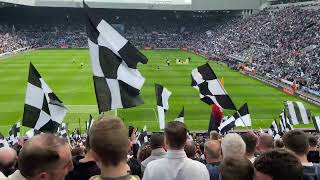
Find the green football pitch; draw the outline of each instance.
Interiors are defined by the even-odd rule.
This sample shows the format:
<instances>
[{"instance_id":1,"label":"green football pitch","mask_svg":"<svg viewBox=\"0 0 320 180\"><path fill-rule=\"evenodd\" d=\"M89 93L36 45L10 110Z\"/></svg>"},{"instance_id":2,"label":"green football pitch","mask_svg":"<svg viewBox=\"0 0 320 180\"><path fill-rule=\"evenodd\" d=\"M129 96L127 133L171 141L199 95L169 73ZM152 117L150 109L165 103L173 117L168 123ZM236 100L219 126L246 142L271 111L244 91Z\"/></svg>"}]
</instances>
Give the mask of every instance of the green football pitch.
<instances>
[{"instance_id":1,"label":"green football pitch","mask_svg":"<svg viewBox=\"0 0 320 180\"><path fill-rule=\"evenodd\" d=\"M94 91L92 76L92 71L89 59L89 53L88 49L44 49L27 52L16 56L3 59L0 60L0 130L3 134L7 134L8 128L14 123L22 119L26 87L28 74L29 62L33 63L43 78L51 88L70 110L64 120L69 124L69 131L80 126L83 131L85 128L85 123L89 118L89 114L93 115L95 119L99 116ZM183 106L185 107L185 122L190 130L207 130L210 115L211 107L200 101L198 92L190 86L191 82L190 76L191 70L207 62L203 57L187 52L176 50L147 50L142 52L148 57L149 61L147 65L139 64L138 68L146 80L141 92L144 102L144 104L134 108L126 109L121 109L116 112L108 112L111 114L116 114L122 118L127 125L132 125L141 129L145 124L149 131L159 131L159 125L157 118L155 92L154 83L162 84L172 92L169 102L170 107L166 115L166 120L169 121L177 117ZM283 106L283 102L287 100L302 101L302 100L288 95L283 92L254 79L248 77L230 69L223 65L219 65L214 62L209 63L219 78L224 78L225 88L238 108L247 101L253 122L253 128L266 128L270 126L272 120L281 113ZM313 115L320 115L320 108L316 106L303 101L306 106L311 110ZM190 56L192 61L188 64L176 64L174 58L185 59ZM223 115L233 115L233 111L225 110ZM165 58L171 59L171 65L167 66ZM80 63L84 63L84 68L80 67ZM28 129L23 128L23 133Z\"/></svg>"}]
</instances>

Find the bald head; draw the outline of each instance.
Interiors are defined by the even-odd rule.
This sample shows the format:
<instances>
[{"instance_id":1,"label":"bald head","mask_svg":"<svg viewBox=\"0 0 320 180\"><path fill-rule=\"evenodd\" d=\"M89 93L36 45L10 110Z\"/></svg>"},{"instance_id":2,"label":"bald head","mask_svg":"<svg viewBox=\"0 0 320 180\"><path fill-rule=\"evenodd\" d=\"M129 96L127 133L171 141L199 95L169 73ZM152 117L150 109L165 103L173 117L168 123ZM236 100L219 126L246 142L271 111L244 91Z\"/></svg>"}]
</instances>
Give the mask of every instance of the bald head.
<instances>
[{"instance_id":1,"label":"bald head","mask_svg":"<svg viewBox=\"0 0 320 180\"><path fill-rule=\"evenodd\" d=\"M32 178L40 175L43 176L47 176L53 170L57 168L63 164L68 168L67 161L71 160L71 153L67 143L64 139L58 137L51 134L42 134L33 137L26 142L20 152L19 157L19 163L18 161L20 171L23 176L27 178ZM55 174L56 178L60 176L60 174ZM32 163L36 161L38 163Z\"/></svg>"},{"instance_id":2,"label":"bald head","mask_svg":"<svg viewBox=\"0 0 320 180\"><path fill-rule=\"evenodd\" d=\"M208 140L204 145L204 152L207 163L221 162L221 145L220 141L216 140Z\"/></svg>"},{"instance_id":3,"label":"bald head","mask_svg":"<svg viewBox=\"0 0 320 180\"><path fill-rule=\"evenodd\" d=\"M16 162L17 158L17 154L15 150L9 147L2 147L4 148L0 148L0 171L3 172L4 175L8 176L14 172L15 168L14 169Z\"/></svg>"}]
</instances>

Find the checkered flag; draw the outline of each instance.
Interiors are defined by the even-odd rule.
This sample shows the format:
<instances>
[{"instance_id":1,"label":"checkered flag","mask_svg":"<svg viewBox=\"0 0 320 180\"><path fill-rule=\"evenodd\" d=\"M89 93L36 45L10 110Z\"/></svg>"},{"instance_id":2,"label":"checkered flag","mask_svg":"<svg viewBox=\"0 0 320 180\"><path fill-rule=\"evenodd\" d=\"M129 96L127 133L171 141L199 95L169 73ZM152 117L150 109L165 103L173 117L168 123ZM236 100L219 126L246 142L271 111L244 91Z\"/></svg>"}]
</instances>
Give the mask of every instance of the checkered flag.
<instances>
[{"instance_id":1,"label":"checkered flag","mask_svg":"<svg viewBox=\"0 0 320 180\"><path fill-rule=\"evenodd\" d=\"M201 100L209 105L211 105L215 104L221 108L219 109L229 109L236 110L236 108L234 104L229 96L221 84L219 80L213 71L208 63L205 64L196 68L192 70L191 75L191 86L195 88L199 91Z\"/></svg>"},{"instance_id":2,"label":"checkered flag","mask_svg":"<svg viewBox=\"0 0 320 180\"><path fill-rule=\"evenodd\" d=\"M20 138L20 122L18 122L12 126L9 130L9 140L8 142L12 145L16 144L18 141L19 136Z\"/></svg>"},{"instance_id":3,"label":"checkered flag","mask_svg":"<svg viewBox=\"0 0 320 180\"><path fill-rule=\"evenodd\" d=\"M170 97L172 93L166 88L163 86L159 84L155 84L155 89L157 104L158 115L159 121L159 126L161 130L165 128L165 113L169 108L169 97Z\"/></svg>"},{"instance_id":4,"label":"checkered flag","mask_svg":"<svg viewBox=\"0 0 320 180\"><path fill-rule=\"evenodd\" d=\"M48 132L55 133L63 120L67 112L67 108L63 104L62 102L55 94L41 77L39 73L30 62L28 82L26 93L24 111L22 125L28 127L38 130L42 132Z\"/></svg>"},{"instance_id":5,"label":"checkered flag","mask_svg":"<svg viewBox=\"0 0 320 180\"><path fill-rule=\"evenodd\" d=\"M96 97L98 105L99 113L120 108L131 108L144 103L140 96L140 91L144 83L145 79L140 73L137 68L137 64L140 62L146 65L148 59L140 52L126 39L117 32L113 27L100 17L97 17L90 13L90 8L84 3L85 10L87 11L87 31L90 56L93 72L93 77Z\"/></svg>"}]
</instances>

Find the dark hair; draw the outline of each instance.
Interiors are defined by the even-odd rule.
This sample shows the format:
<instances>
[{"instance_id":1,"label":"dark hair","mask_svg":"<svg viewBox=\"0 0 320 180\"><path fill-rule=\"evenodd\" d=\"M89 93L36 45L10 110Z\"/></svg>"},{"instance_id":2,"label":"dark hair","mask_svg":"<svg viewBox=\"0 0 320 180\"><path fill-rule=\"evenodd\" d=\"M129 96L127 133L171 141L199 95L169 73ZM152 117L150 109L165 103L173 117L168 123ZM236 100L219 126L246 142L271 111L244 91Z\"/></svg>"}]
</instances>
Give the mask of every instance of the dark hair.
<instances>
[{"instance_id":1,"label":"dark hair","mask_svg":"<svg viewBox=\"0 0 320 180\"><path fill-rule=\"evenodd\" d=\"M150 140L150 146L153 150L154 149L160 148L164 146L164 137L162 133L155 133L151 135Z\"/></svg>"},{"instance_id":2,"label":"dark hair","mask_svg":"<svg viewBox=\"0 0 320 180\"><path fill-rule=\"evenodd\" d=\"M252 179L254 173L254 169L252 163L247 159L243 157L225 157L220 165L220 180L245 180Z\"/></svg>"},{"instance_id":3,"label":"dark hair","mask_svg":"<svg viewBox=\"0 0 320 180\"><path fill-rule=\"evenodd\" d=\"M151 154L152 149L151 148L149 144L144 144L138 149L141 151L139 151L137 159L141 162L148 158Z\"/></svg>"},{"instance_id":4,"label":"dark hair","mask_svg":"<svg viewBox=\"0 0 320 180\"><path fill-rule=\"evenodd\" d=\"M194 159L194 158L196 155L196 151L197 149L195 143L191 141L187 141L184 147L184 151L185 151L188 158Z\"/></svg>"},{"instance_id":5,"label":"dark hair","mask_svg":"<svg viewBox=\"0 0 320 180\"><path fill-rule=\"evenodd\" d=\"M299 155L303 155L308 153L309 145L308 137L307 136L303 131L299 130L292 130L285 133L282 138L284 143L285 147L297 154Z\"/></svg>"},{"instance_id":6,"label":"dark hair","mask_svg":"<svg viewBox=\"0 0 320 180\"><path fill-rule=\"evenodd\" d=\"M308 138L309 144L311 147L316 147L318 143L318 141L317 137L316 137L312 135L311 134Z\"/></svg>"},{"instance_id":7,"label":"dark hair","mask_svg":"<svg viewBox=\"0 0 320 180\"><path fill-rule=\"evenodd\" d=\"M116 117L107 117L103 116L99 119L93 124L89 131L89 134L91 150L97 154L101 161L105 166L114 166L118 165L122 161L126 161L127 157L128 145L128 131L121 120Z\"/></svg>"},{"instance_id":8,"label":"dark hair","mask_svg":"<svg viewBox=\"0 0 320 180\"><path fill-rule=\"evenodd\" d=\"M246 153L254 154L253 153L255 152L257 143L257 137L252 133L248 133L250 132L246 133L245 133L241 135L242 138L246 145Z\"/></svg>"},{"instance_id":9,"label":"dark hair","mask_svg":"<svg viewBox=\"0 0 320 180\"><path fill-rule=\"evenodd\" d=\"M168 122L166 127L165 129L165 133L167 144L172 148L178 149L182 149L184 146L186 142L187 138L187 128L185 124L181 122L177 121L170 121L172 122Z\"/></svg>"},{"instance_id":10,"label":"dark hair","mask_svg":"<svg viewBox=\"0 0 320 180\"><path fill-rule=\"evenodd\" d=\"M283 143L282 139L276 139L274 143L274 147L277 148L283 148L284 147L284 143Z\"/></svg>"},{"instance_id":11,"label":"dark hair","mask_svg":"<svg viewBox=\"0 0 320 180\"><path fill-rule=\"evenodd\" d=\"M303 167L301 163L297 157L286 149L276 149L269 151L260 155L260 156L255 159L254 166L256 170L264 174L271 176L273 180L302 180L303 176Z\"/></svg>"},{"instance_id":12,"label":"dark hair","mask_svg":"<svg viewBox=\"0 0 320 180\"><path fill-rule=\"evenodd\" d=\"M56 165L60 159L60 157L57 151L58 148L67 144L65 140L52 134L43 134L35 136L26 142L20 152L18 162L18 166L21 173L24 177L28 178L33 177L41 172L48 172L53 169L54 169Z\"/></svg>"}]
</instances>

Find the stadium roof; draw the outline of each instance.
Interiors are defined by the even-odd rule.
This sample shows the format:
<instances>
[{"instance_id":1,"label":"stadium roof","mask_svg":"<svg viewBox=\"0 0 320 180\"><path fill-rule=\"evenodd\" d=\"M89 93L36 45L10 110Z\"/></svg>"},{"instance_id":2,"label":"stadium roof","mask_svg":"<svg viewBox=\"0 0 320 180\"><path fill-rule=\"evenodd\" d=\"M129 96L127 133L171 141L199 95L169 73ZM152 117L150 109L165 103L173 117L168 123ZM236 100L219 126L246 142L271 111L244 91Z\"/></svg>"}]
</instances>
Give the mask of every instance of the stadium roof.
<instances>
[{"instance_id":1,"label":"stadium roof","mask_svg":"<svg viewBox=\"0 0 320 180\"><path fill-rule=\"evenodd\" d=\"M172 10L231 10L254 9L259 9L261 4L267 0L84 0L90 7L97 8L104 8L127 9L149 9ZM0 0L3 2L22 5L33 6L58 7L82 7L82 0Z\"/></svg>"}]
</instances>

